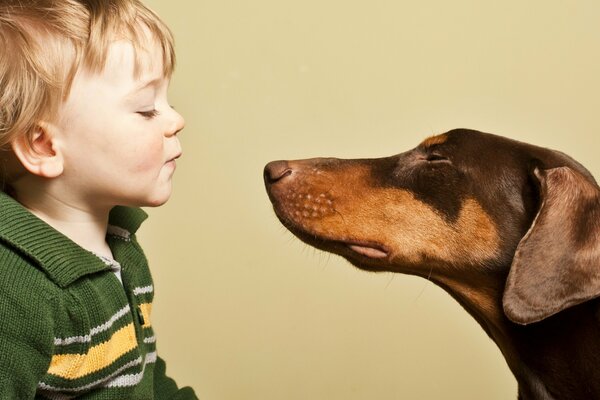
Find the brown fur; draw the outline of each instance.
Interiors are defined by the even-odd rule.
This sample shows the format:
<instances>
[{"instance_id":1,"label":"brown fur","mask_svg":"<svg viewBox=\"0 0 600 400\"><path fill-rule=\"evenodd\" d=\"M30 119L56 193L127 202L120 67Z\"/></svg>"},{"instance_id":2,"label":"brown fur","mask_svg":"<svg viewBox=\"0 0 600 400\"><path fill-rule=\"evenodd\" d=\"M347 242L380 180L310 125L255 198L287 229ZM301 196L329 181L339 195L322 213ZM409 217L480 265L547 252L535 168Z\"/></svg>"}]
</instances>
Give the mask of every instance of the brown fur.
<instances>
[{"instance_id":1,"label":"brown fur","mask_svg":"<svg viewBox=\"0 0 600 400\"><path fill-rule=\"evenodd\" d=\"M265 180L269 196L282 223L302 240L318 248L341 255L360 268L373 271L390 271L418 275L430 279L451 294L479 323L500 348L519 383L519 398L524 400L559 399L579 400L600 399L600 311L596 299L600 294L600 189L589 172L574 160L562 153L471 130L454 130L425 140L413 150L387 158L355 160L321 159L272 162L265 169Z\"/></svg>"}]
</instances>

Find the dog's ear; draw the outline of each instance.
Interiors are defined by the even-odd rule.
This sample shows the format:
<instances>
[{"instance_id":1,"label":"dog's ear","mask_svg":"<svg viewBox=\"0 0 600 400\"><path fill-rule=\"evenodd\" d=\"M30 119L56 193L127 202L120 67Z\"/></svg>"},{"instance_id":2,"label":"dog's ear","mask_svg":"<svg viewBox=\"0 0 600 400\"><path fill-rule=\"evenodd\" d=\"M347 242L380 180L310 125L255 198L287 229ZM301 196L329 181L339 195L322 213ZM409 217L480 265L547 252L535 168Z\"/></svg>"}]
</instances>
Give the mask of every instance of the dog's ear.
<instances>
[{"instance_id":1,"label":"dog's ear","mask_svg":"<svg viewBox=\"0 0 600 400\"><path fill-rule=\"evenodd\" d=\"M524 324L538 322L567 308L600 296L600 191L593 179L569 167L559 167L551 169L543 170L536 168L533 175L539 180L541 205L537 214L529 230L518 245L508 277L503 299L504 314L515 323Z\"/></svg>"}]
</instances>

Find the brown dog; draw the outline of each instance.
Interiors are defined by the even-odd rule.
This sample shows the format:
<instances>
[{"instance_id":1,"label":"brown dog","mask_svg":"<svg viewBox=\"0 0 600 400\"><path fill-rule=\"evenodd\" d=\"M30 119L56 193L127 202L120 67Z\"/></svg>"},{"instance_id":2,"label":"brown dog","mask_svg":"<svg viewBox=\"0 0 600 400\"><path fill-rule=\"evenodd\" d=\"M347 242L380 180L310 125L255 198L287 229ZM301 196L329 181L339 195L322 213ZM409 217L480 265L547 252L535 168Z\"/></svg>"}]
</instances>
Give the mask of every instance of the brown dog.
<instances>
[{"instance_id":1,"label":"brown dog","mask_svg":"<svg viewBox=\"0 0 600 400\"><path fill-rule=\"evenodd\" d=\"M591 174L576 161L562 153L475 131L459 129L427 139L414 149L388 158L355 160L321 159L271 162L266 166L264 176L268 193L280 221L300 239L313 246L343 256L360 269L408 273L428 278L446 290L473 316L500 348L519 384L519 399L600 400L600 305L596 299L600 294L600 189Z\"/></svg>"}]
</instances>

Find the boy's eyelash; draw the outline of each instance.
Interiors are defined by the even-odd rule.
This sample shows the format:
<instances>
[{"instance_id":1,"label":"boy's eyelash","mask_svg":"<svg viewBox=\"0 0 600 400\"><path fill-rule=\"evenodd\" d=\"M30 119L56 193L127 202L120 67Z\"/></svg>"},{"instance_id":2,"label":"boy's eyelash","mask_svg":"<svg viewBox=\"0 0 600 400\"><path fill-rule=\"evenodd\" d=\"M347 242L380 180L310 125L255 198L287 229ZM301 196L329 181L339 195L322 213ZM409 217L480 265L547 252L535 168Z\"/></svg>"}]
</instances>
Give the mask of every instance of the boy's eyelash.
<instances>
[{"instance_id":1,"label":"boy's eyelash","mask_svg":"<svg viewBox=\"0 0 600 400\"><path fill-rule=\"evenodd\" d=\"M142 111L136 112L141 115L145 118L147 119L151 119L159 115L159 111L155 109L154 110L146 111Z\"/></svg>"}]
</instances>

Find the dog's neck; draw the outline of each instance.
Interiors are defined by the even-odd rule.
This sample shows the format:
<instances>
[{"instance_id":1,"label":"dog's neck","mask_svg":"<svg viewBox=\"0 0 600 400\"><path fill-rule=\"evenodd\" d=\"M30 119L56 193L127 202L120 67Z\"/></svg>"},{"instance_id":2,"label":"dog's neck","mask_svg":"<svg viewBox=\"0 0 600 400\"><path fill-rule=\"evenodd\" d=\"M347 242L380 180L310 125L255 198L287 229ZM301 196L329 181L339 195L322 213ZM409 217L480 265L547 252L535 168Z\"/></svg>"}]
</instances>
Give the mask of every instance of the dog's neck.
<instances>
[{"instance_id":1,"label":"dog's neck","mask_svg":"<svg viewBox=\"0 0 600 400\"><path fill-rule=\"evenodd\" d=\"M504 314L502 304L502 296L504 288L503 280L496 277L474 277L462 276L458 279L442 276L437 276L430 279L443 288L459 302L477 321L500 349L519 384L519 400L539 400L568 399L572 400L600 398L600 384L593 379L594 373L600 364L600 325L598 321L597 302L592 302L566 310L546 320L527 326L514 324ZM545 373L550 370L561 371L562 381L547 382L541 377L557 375ZM584 354L588 364L583 364ZM581 382L573 386L572 382ZM579 329L572 329L575 325Z\"/></svg>"}]
</instances>

